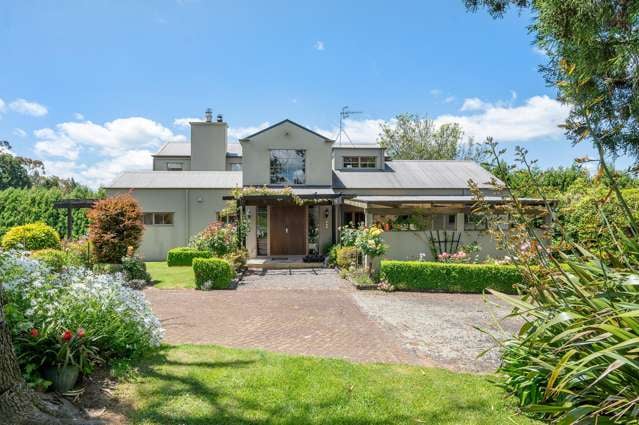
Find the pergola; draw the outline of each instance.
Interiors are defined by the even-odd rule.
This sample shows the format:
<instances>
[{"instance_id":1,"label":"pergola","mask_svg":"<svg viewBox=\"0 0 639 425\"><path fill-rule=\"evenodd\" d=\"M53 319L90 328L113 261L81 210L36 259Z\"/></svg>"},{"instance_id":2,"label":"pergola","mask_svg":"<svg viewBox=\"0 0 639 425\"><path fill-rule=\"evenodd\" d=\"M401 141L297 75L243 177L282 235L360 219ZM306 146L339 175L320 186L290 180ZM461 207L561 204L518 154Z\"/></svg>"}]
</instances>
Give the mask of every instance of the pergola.
<instances>
[{"instance_id":1,"label":"pergola","mask_svg":"<svg viewBox=\"0 0 639 425\"><path fill-rule=\"evenodd\" d=\"M67 208L67 221L66 236L69 241L72 237L73 222L73 218L72 211L75 209L87 208L91 208L98 201L94 199L64 199L54 203L54 208Z\"/></svg>"}]
</instances>

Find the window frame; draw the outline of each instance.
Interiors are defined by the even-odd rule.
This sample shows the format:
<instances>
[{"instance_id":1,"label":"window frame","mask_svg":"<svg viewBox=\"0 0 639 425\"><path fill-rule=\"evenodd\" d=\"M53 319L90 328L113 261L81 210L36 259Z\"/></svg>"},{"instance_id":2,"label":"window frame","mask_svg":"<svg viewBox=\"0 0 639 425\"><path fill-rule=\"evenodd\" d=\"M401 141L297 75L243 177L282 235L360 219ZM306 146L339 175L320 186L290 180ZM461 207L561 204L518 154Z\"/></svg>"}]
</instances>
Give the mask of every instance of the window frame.
<instances>
[{"instance_id":1,"label":"window frame","mask_svg":"<svg viewBox=\"0 0 639 425\"><path fill-rule=\"evenodd\" d=\"M176 213L172 212L144 212L142 218L144 226L162 226L166 227L175 225L174 214ZM170 217L170 223L165 223L166 219L158 220L157 217L163 215L166 217ZM149 217L151 222L147 222ZM158 221L162 221L162 223L158 223Z\"/></svg>"},{"instance_id":2,"label":"window frame","mask_svg":"<svg viewBox=\"0 0 639 425\"><path fill-rule=\"evenodd\" d=\"M270 184L288 186L298 186L306 184L307 176L307 164L306 159L307 149L281 148L276 148L274 149L269 149L268 166L269 164L269 180ZM302 153L301 157L302 163L303 180L301 182L291 181L288 180L288 175L292 175L298 170L294 170L288 166L280 172L280 176L285 177L285 181L274 180L274 176L273 155L277 152L294 152L298 157L300 152ZM292 159L295 157L288 157L286 159Z\"/></svg>"},{"instance_id":3,"label":"window frame","mask_svg":"<svg viewBox=\"0 0 639 425\"><path fill-rule=\"evenodd\" d=\"M184 171L184 164L183 162L179 162L171 161L166 163L166 167L167 171ZM179 169L175 168L171 168L171 165L178 165L179 167Z\"/></svg>"},{"instance_id":4,"label":"window frame","mask_svg":"<svg viewBox=\"0 0 639 425\"><path fill-rule=\"evenodd\" d=\"M346 155L342 157L342 169L365 169L365 170L377 168L377 156L371 155Z\"/></svg>"}]
</instances>

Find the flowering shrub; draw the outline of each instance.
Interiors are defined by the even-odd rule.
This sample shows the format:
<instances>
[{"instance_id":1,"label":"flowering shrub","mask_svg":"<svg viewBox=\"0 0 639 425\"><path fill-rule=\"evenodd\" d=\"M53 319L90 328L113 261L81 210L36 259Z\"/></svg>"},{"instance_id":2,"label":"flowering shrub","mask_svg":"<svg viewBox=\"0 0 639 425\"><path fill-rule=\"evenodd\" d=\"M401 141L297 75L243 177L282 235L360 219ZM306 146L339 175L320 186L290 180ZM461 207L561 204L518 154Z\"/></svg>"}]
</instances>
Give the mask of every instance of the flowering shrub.
<instances>
[{"instance_id":1,"label":"flowering shrub","mask_svg":"<svg viewBox=\"0 0 639 425\"><path fill-rule=\"evenodd\" d=\"M363 227L358 230L355 241L355 245L362 253L371 257L377 257L382 255L387 251L382 239L383 229L376 227Z\"/></svg>"},{"instance_id":2,"label":"flowering shrub","mask_svg":"<svg viewBox=\"0 0 639 425\"><path fill-rule=\"evenodd\" d=\"M38 250L50 248L55 249L60 249L60 239L59 235L55 229L42 222L27 224L11 228L2 238L2 247L5 249L15 249Z\"/></svg>"},{"instance_id":3,"label":"flowering shrub","mask_svg":"<svg viewBox=\"0 0 639 425\"><path fill-rule=\"evenodd\" d=\"M67 268L58 273L54 272L46 265L17 251L0 251L0 280L3 286L6 319L12 334L21 367L32 379L33 371L43 367L61 365L61 353L72 362L88 372L95 363L114 359L138 356L159 345L163 333L159 321L153 314L142 294L126 287L121 273L97 275L84 268Z\"/></svg>"},{"instance_id":4,"label":"flowering shrub","mask_svg":"<svg viewBox=\"0 0 639 425\"><path fill-rule=\"evenodd\" d=\"M191 238L189 246L198 250L203 250L211 252L215 257L220 257L233 251L238 245L238 240L237 227L233 224L226 224L218 221L211 223L202 231Z\"/></svg>"},{"instance_id":5,"label":"flowering shrub","mask_svg":"<svg viewBox=\"0 0 639 425\"><path fill-rule=\"evenodd\" d=\"M443 252L437 256L437 261L441 262L462 263L467 262L468 256L464 251L459 251L452 254L445 252Z\"/></svg>"},{"instance_id":6,"label":"flowering shrub","mask_svg":"<svg viewBox=\"0 0 639 425\"><path fill-rule=\"evenodd\" d=\"M134 251L139 247L144 229L142 218L142 211L136 199L128 194L121 194L97 202L88 213L90 222L89 231L89 237L93 246L97 261L107 263L120 263L121 259L127 254L128 248L132 247Z\"/></svg>"},{"instance_id":7,"label":"flowering shrub","mask_svg":"<svg viewBox=\"0 0 639 425\"><path fill-rule=\"evenodd\" d=\"M359 229L349 226L341 226L340 229L340 245L344 247L354 246L359 232Z\"/></svg>"}]
</instances>

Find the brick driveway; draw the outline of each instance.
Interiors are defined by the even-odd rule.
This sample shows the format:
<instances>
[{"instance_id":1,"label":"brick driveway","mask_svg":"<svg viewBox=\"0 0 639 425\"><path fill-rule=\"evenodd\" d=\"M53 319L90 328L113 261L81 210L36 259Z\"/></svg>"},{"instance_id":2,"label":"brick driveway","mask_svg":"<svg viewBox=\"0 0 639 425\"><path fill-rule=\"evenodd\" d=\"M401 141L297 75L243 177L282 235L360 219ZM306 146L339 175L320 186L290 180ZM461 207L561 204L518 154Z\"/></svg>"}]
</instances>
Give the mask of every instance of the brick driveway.
<instances>
[{"instance_id":1,"label":"brick driveway","mask_svg":"<svg viewBox=\"0 0 639 425\"><path fill-rule=\"evenodd\" d=\"M479 295L408 293L387 294L375 291L357 291L332 270L314 270L271 271L247 275L237 290L222 291L168 290L149 288L143 291L166 330L165 340L169 343L210 343L239 348L256 348L285 353L342 358L362 362L395 362L446 367L450 369L479 372L494 371L498 361L497 353L478 360L475 355L492 345L491 340L472 326L488 326L491 314ZM508 323L506 329L511 332L517 329L517 324ZM499 307L495 314L503 316L507 310Z\"/></svg>"}]
</instances>

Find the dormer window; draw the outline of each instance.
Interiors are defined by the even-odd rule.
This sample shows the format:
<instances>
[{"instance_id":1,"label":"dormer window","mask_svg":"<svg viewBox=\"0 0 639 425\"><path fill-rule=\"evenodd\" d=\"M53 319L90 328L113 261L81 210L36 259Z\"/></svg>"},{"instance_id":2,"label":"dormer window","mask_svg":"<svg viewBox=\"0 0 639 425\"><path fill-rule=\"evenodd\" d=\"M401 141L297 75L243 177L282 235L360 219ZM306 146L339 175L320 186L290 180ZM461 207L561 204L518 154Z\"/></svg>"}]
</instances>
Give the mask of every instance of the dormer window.
<instances>
[{"instance_id":1,"label":"dormer window","mask_svg":"<svg viewBox=\"0 0 639 425\"><path fill-rule=\"evenodd\" d=\"M369 169L376 168L377 160L376 156L343 156L343 169Z\"/></svg>"},{"instance_id":2,"label":"dormer window","mask_svg":"<svg viewBox=\"0 0 639 425\"><path fill-rule=\"evenodd\" d=\"M270 151L270 184L295 185L301 185L305 184L305 161L306 151L295 149L276 149Z\"/></svg>"}]
</instances>

